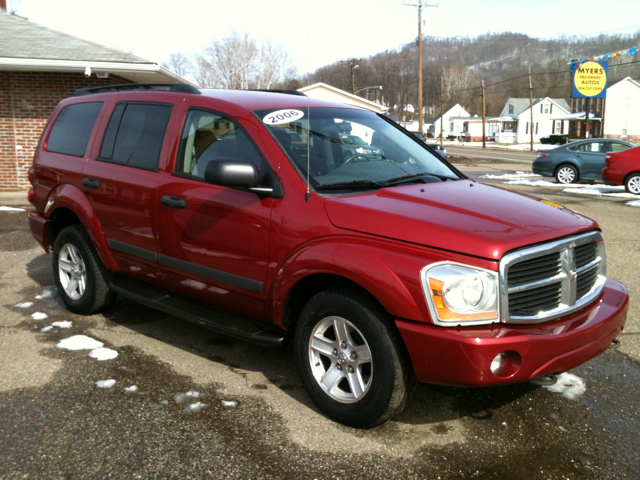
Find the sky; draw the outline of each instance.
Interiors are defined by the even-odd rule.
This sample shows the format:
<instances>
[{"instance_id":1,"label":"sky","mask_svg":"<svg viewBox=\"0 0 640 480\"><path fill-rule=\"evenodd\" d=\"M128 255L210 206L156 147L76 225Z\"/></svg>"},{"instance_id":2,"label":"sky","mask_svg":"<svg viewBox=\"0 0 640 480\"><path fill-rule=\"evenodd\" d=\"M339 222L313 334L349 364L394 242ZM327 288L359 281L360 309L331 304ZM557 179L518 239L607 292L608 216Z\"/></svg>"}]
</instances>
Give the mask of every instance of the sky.
<instances>
[{"instance_id":1,"label":"sky","mask_svg":"<svg viewBox=\"0 0 640 480\"><path fill-rule=\"evenodd\" d=\"M418 0L324 0L313 2L306 0L127 0L8 0L8 8L36 23L88 40L125 51L158 63L167 60L173 51L189 55L201 51L212 42L228 36L232 31L247 32L256 40L268 40L284 45L301 74L342 59L361 58L389 49L395 49L415 39L418 31L417 7L404 5ZM579 35L593 36L599 33L632 33L640 29L640 0L484 0L421 0L425 3L440 5L423 9L423 34L433 36L475 36L491 32L511 31L539 38Z\"/></svg>"}]
</instances>

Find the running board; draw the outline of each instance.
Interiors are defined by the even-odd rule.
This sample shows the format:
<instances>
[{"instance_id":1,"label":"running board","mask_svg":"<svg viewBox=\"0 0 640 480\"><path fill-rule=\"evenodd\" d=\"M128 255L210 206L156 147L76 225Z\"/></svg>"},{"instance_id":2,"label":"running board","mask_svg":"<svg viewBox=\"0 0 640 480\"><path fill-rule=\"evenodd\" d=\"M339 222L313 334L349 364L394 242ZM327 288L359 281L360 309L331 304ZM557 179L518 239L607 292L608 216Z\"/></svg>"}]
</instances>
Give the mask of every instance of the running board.
<instances>
[{"instance_id":1,"label":"running board","mask_svg":"<svg viewBox=\"0 0 640 480\"><path fill-rule=\"evenodd\" d=\"M109 281L111 289L124 297L158 310L200 325L221 334L264 346L279 347L284 345L286 336L285 332L269 328L252 319L218 309L195 301L172 295L168 293L129 279L113 276Z\"/></svg>"}]
</instances>

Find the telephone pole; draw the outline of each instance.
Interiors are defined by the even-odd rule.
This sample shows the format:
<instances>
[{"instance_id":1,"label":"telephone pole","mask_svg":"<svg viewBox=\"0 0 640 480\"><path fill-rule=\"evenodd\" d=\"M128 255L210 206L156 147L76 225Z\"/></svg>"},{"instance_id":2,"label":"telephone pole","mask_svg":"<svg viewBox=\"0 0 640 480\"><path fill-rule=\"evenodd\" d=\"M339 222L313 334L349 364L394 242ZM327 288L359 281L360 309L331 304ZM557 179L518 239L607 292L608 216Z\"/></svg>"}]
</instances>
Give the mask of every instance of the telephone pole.
<instances>
[{"instance_id":1,"label":"telephone pole","mask_svg":"<svg viewBox=\"0 0 640 480\"><path fill-rule=\"evenodd\" d=\"M529 64L528 73L529 84L530 102L530 150L533 151L533 136L534 138L533 129L534 128L533 121L533 101L532 92L533 92L531 76L531 67Z\"/></svg>"},{"instance_id":2,"label":"telephone pole","mask_svg":"<svg viewBox=\"0 0 640 480\"><path fill-rule=\"evenodd\" d=\"M483 79L482 82L482 148L486 148L485 121L486 123L486 111L485 88L485 83Z\"/></svg>"},{"instance_id":3,"label":"telephone pole","mask_svg":"<svg viewBox=\"0 0 640 480\"><path fill-rule=\"evenodd\" d=\"M423 104L422 65L422 9L428 7L437 7L440 5L427 4L423 4L423 0L419 0L419 3L415 4L405 4L405 6L415 6L418 10L418 109L419 131L423 133Z\"/></svg>"},{"instance_id":4,"label":"telephone pole","mask_svg":"<svg viewBox=\"0 0 640 480\"><path fill-rule=\"evenodd\" d=\"M359 62L363 59L359 59L353 58L352 59L343 61L340 63L345 63L350 68L351 94L355 94L355 84L354 69L360 68L359 67Z\"/></svg>"}]
</instances>

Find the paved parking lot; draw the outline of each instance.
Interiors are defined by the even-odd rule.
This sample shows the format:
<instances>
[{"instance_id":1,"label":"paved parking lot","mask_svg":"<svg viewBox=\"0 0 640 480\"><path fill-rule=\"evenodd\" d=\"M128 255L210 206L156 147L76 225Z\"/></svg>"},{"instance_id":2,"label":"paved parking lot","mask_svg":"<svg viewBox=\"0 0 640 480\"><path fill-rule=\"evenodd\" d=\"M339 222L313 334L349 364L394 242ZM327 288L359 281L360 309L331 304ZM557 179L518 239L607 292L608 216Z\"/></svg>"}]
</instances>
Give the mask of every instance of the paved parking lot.
<instances>
[{"instance_id":1,"label":"paved parking lot","mask_svg":"<svg viewBox=\"0 0 640 480\"><path fill-rule=\"evenodd\" d=\"M640 279L640 209L626 205L628 199L575 194L558 187L511 186L498 179L482 179L488 183L541 197L597 219L603 230L607 247L608 275L627 284L631 297L630 315L619 350L610 350L572 372L577 377L564 396L529 383L491 389L465 389L420 385L406 411L399 418L366 432L335 424L320 414L309 400L296 373L291 347L274 350L237 342L123 299L106 313L89 317L75 316L62 307L53 287L50 259L36 245L29 232L24 213L0 212L0 372L0 478L56 479L155 478L370 479L374 478L477 479L640 479L639 439L640 423ZM100 341L119 356L101 362L88 356L89 350L72 351L55 348L60 339L81 334ZM473 176L523 170L523 164L466 164L459 167ZM583 382L587 390L572 400L566 397ZM99 388L97 381L116 380L110 388Z\"/></svg>"}]
</instances>

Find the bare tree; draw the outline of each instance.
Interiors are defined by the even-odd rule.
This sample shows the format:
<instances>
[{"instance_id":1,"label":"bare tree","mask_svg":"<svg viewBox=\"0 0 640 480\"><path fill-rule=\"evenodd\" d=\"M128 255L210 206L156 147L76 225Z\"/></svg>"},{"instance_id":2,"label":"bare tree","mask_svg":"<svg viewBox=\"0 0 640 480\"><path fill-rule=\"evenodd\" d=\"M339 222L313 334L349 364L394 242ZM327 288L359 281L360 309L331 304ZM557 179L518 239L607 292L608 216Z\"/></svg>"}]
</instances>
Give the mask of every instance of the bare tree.
<instances>
[{"instance_id":1,"label":"bare tree","mask_svg":"<svg viewBox=\"0 0 640 480\"><path fill-rule=\"evenodd\" d=\"M191 73L194 69L194 68L191 62L184 54L180 53L172 53L169 60L166 62L162 62L162 66L173 72L178 75L183 77Z\"/></svg>"},{"instance_id":2,"label":"bare tree","mask_svg":"<svg viewBox=\"0 0 640 480\"><path fill-rule=\"evenodd\" d=\"M256 76L255 80L257 89L270 89L275 84L279 82L286 76L291 76L291 64L289 54L283 46L274 44L269 41L263 41L260 47L259 59L259 63L256 67Z\"/></svg>"},{"instance_id":3,"label":"bare tree","mask_svg":"<svg viewBox=\"0 0 640 480\"><path fill-rule=\"evenodd\" d=\"M217 87L231 89L248 89L256 72L256 61L259 56L259 52L255 40L251 39L248 33L241 33L234 31L231 35L221 40L215 41L201 54L197 55L198 69L196 75L200 84L205 87Z\"/></svg>"}]
</instances>

